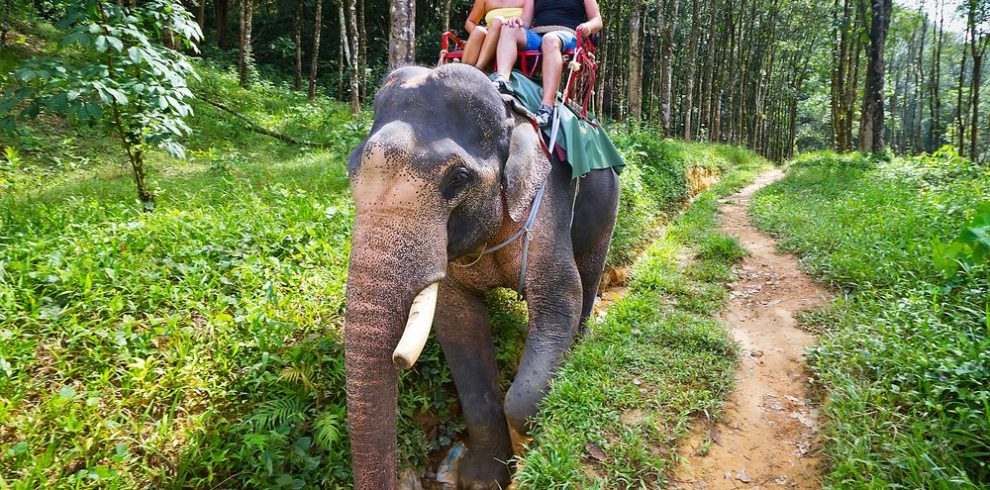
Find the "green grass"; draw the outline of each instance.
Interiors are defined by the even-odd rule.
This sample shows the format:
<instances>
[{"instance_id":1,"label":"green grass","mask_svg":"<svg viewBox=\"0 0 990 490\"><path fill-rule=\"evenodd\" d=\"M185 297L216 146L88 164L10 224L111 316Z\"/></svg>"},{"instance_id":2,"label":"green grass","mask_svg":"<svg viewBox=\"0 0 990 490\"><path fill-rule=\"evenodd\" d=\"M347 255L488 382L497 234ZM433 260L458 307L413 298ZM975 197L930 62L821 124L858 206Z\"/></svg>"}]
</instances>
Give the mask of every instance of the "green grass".
<instances>
[{"instance_id":1,"label":"green grass","mask_svg":"<svg viewBox=\"0 0 990 490\"><path fill-rule=\"evenodd\" d=\"M629 293L610 307L606 316L593 324L565 362L539 412L534 442L522 461L517 480L521 488L546 489L587 488L655 488L664 483L675 462L676 445L696 416L719 417L724 397L731 391L737 350L717 316L724 302L725 284L731 277L731 266L745 254L733 238L718 233L717 199L738 189L768 164L750 155L730 169L717 186L705 192L652 243L635 265ZM606 454L605 461L592 460L586 445L595 444Z\"/></svg>"},{"instance_id":2,"label":"green grass","mask_svg":"<svg viewBox=\"0 0 990 490\"><path fill-rule=\"evenodd\" d=\"M80 488L349 487L350 458L346 431L341 329L352 207L347 189L345 157L368 128L368 115L353 121L344 106L320 97L313 102L279 84L258 80L249 90L238 87L233 73L202 63L193 90L227 104L263 126L326 145L320 149L294 146L248 131L241 122L198 101L184 161L151 150L149 183L159 196L155 212L142 213L121 147L104 126L84 127L47 115L20 126L16 135L0 135L0 395L0 488ZM728 147L656 142L646 133L620 137L617 142L632 164L622 178L623 207L610 265L627 265L688 198L685 173L692 165L723 171L754 159L750 153ZM464 430L450 376L436 342L430 342L415 369L400 378L400 466L422 468L430 455ZM701 310L716 306L720 288L671 282L657 272L654 287L677 291L669 299L696 313L662 321L691 321L683 340L698 343L698 355L713 356L730 348ZM505 388L513 377L525 333L525 307L500 290L489 297ZM734 252L731 245L711 238L704 264L681 272L702 281L720 280ZM652 362L670 363L676 351L668 358L642 358L643 384L666 382ZM21 58L44 50L42 44L5 51L0 58L5 73ZM643 334L651 342L679 339L684 332L672 326ZM629 464L649 472L638 442L629 443ZM662 307L643 299L639 307ZM742 174L733 171L723 183Z\"/></svg>"},{"instance_id":3,"label":"green grass","mask_svg":"<svg viewBox=\"0 0 990 490\"><path fill-rule=\"evenodd\" d=\"M945 253L975 215L978 204L990 201L990 172L946 151L931 157L874 161L859 155L839 156L828 153L805 155L791 165L787 178L758 192L751 209L761 227L780 236L779 248L800 253L805 268L841 291L834 305L807 318L824 332L818 345L811 350L810 364L825 395L823 436L829 464L828 485L835 488L984 488L990 484L990 376L990 269L984 260ZM956 271L954 258L966 263L963 271Z\"/></svg>"}]
</instances>

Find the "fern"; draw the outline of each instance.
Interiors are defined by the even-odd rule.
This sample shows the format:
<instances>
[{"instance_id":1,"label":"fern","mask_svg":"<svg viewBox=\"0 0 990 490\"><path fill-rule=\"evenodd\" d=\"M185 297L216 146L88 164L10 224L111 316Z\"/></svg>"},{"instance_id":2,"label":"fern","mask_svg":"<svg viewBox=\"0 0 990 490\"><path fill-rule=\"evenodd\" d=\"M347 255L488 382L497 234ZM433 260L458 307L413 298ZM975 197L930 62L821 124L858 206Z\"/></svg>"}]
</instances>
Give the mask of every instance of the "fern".
<instances>
[{"instance_id":1,"label":"fern","mask_svg":"<svg viewBox=\"0 0 990 490\"><path fill-rule=\"evenodd\" d=\"M295 398L286 398L267 401L259 404L255 411L246 421L259 429L272 429L280 426L287 425L293 422L301 422L306 420L306 407Z\"/></svg>"},{"instance_id":2,"label":"fern","mask_svg":"<svg viewBox=\"0 0 990 490\"><path fill-rule=\"evenodd\" d=\"M345 416L344 408L337 406L323 412L315 419L313 428L314 438L319 445L326 450L330 450L341 441L343 435Z\"/></svg>"},{"instance_id":3,"label":"fern","mask_svg":"<svg viewBox=\"0 0 990 490\"><path fill-rule=\"evenodd\" d=\"M283 368L279 375L279 379L294 384L301 384L308 391L312 393L316 391L316 386L311 380L312 367L308 366L301 367L293 366L288 366Z\"/></svg>"}]
</instances>

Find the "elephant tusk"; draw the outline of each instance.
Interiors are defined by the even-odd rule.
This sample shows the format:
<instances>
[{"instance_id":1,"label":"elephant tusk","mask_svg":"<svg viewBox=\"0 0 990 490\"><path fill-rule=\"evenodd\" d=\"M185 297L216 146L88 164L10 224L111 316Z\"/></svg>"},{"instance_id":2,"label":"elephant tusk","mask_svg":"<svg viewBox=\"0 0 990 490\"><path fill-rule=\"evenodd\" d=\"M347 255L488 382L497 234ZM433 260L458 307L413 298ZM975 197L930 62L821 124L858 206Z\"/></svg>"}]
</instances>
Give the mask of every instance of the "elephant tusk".
<instances>
[{"instance_id":1,"label":"elephant tusk","mask_svg":"<svg viewBox=\"0 0 990 490\"><path fill-rule=\"evenodd\" d=\"M413 300L406 325L402 336L393 352L392 359L395 366L401 369L409 369L415 364L425 345L433 322L437 301L439 282L435 282L423 289Z\"/></svg>"}]
</instances>

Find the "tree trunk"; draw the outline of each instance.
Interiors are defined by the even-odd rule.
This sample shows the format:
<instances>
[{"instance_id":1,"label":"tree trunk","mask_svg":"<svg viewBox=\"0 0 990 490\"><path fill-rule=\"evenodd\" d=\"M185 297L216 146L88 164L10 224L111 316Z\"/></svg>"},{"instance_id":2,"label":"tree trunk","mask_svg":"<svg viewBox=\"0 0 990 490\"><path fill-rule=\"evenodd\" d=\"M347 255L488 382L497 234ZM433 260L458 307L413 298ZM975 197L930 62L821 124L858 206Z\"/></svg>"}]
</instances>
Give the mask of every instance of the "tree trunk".
<instances>
[{"instance_id":1,"label":"tree trunk","mask_svg":"<svg viewBox=\"0 0 990 490\"><path fill-rule=\"evenodd\" d=\"M215 0L214 9L217 44L218 48L222 50L227 50L229 47L227 36L228 26L227 20L229 8L229 0Z\"/></svg>"},{"instance_id":2,"label":"tree trunk","mask_svg":"<svg viewBox=\"0 0 990 490\"><path fill-rule=\"evenodd\" d=\"M391 23L389 35L389 69L415 63L415 0L391 0L390 5L390 19Z\"/></svg>"},{"instance_id":3,"label":"tree trunk","mask_svg":"<svg viewBox=\"0 0 990 490\"><path fill-rule=\"evenodd\" d=\"M988 19L980 19L977 11L979 2L975 0L969 0L967 7L968 11L967 22L970 44L970 54L973 62L971 79L969 108L973 111L969 117L970 140L969 151L969 157L974 161L979 161L978 146L979 93L982 71L982 63L984 54L990 41L990 33L982 34L980 24ZM960 130L960 153L965 153L962 144L964 131ZM960 97L962 91L960 82ZM990 14L990 9L985 12ZM964 125L960 124L961 130ZM959 120L962 121L962 115Z\"/></svg>"},{"instance_id":4,"label":"tree trunk","mask_svg":"<svg viewBox=\"0 0 990 490\"><path fill-rule=\"evenodd\" d=\"M352 41L350 64L351 72L350 92L351 98L351 112L353 117L360 117L360 75L359 71L361 63L359 62L360 54L359 35L357 21L357 15L356 0L348 0L348 15L350 31L350 37Z\"/></svg>"},{"instance_id":5,"label":"tree trunk","mask_svg":"<svg viewBox=\"0 0 990 490\"><path fill-rule=\"evenodd\" d=\"M295 0L293 20L294 40L294 89L298 91L302 91L302 22L303 0Z\"/></svg>"},{"instance_id":6,"label":"tree trunk","mask_svg":"<svg viewBox=\"0 0 990 490\"><path fill-rule=\"evenodd\" d=\"M890 14L892 6L892 0L872 0L869 57L864 95L864 104L860 135L860 148L863 151L880 152L884 151L884 78L885 74L884 53L887 31L890 24Z\"/></svg>"},{"instance_id":7,"label":"tree trunk","mask_svg":"<svg viewBox=\"0 0 990 490\"><path fill-rule=\"evenodd\" d=\"M196 19L201 31L205 38L205 31L206 33L205 24L206 0L199 0Z\"/></svg>"},{"instance_id":8,"label":"tree trunk","mask_svg":"<svg viewBox=\"0 0 990 490\"><path fill-rule=\"evenodd\" d=\"M964 106L965 99L963 94L965 83L965 76L968 56L964 45L963 50L958 83L956 113L956 120L957 142L956 147L960 153L964 153L965 135L965 125L964 118L968 111L968 107Z\"/></svg>"},{"instance_id":9,"label":"tree trunk","mask_svg":"<svg viewBox=\"0 0 990 490\"><path fill-rule=\"evenodd\" d=\"M673 37L673 32L680 0L667 0L668 4L664 14L664 19L661 37L661 50L662 54L661 63L660 111L660 120L663 137L669 137L671 133L671 107L672 91L671 87L673 74L672 69L672 59L674 50Z\"/></svg>"},{"instance_id":10,"label":"tree trunk","mask_svg":"<svg viewBox=\"0 0 990 490\"><path fill-rule=\"evenodd\" d=\"M972 160L977 162L981 160L978 150L980 88L981 84L983 60L985 54L990 43L990 33L987 33L982 36L982 46L979 45L974 28L973 40L971 49L973 54L973 71L971 85L971 100L972 114L970 120L970 148L969 155Z\"/></svg>"},{"instance_id":11,"label":"tree trunk","mask_svg":"<svg viewBox=\"0 0 990 490\"><path fill-rule=\"evenodd\" d=\"M687 61L687 74L685 82L686 86L685 90L686 94L684 108L684 139L691 142L692 134L692 115L694 102L693 97L694 94L696 58L699 32L699 0L692 0L692 24L690 33L689 46Z\"/></svg>"},{"instance_id":12,"label":"tree trunk","mask_svg":"<svg viewBox=\"0 0 990 490\"><path fill-rule=\"evenodd\" d=\"M368 73L367 64L368 60L367 51L368 38L367 34L365 18L366 14L366 4L365 0L359 0L359 18L358 18L360 33L359 39L360 49L359 65L361 84L361 99L367 99L367 83Z\"/></svg>"},{"instance_id":13,"label":"tree trunk","mask_svg":"<svg viewBox=\"0 0 990 490\"><path fill-rule=\"evenodd\" d=\"M314 25L313 46L312 50L310 72L307 97L311 100L315 99L316 94L316 86L318 70L321 30L322 32L322 14L323 0L317 0L314 15ZM344 25L341 23L341 29L344 30Z\"/></svg>"},{"instance_id":14,"label":"tree trunk","mask_svg":"<svg viewBox=\"0 0 990 490\"><path fill-rule=\"evenodd\" d=\"M443 32L447 32L450 31L450 20L452 4L452 0L445 0L443 15Z\"/></svg>"},{"instance_id":15,"label":"tree trunk","mask_svg":"<svg viewBox=\"0 0 990 490\"><path fill-rule=\"evenodd\" d=\"M252 39L253 0L241 0L240 11L240 43L238 67L239 81L241 86L245 87L248 85L250 72L253 64Z\"/></svg>"},{"instance_id":16,"label":"tree trunk","mask_svg":"<svg viewBox=\"0 0 990 490\"><path fill-rule=\"evenodd\" d=\"M930 105L929 150L934 150L942 146L943 131L941 121L941 96L940 92L941 58L943 46L944 28L944 1L939 1L936 6L939 13L939 19L937 29L933 22L933 32L935 47L933 54L929 88L930 92L929 105Z\"/></svg>"},{"instance_id":17,"label":"tree trunk","mask_svg":"<svg viewBox=\"0 0 990 490\"><path fill-rule=\"evenodd\" d=\"M710 114L712 94L716 48L716 39L718 32L718 13L720 9L720 2L716 0L712 3L709 14L709 31L707 36L705 53L706 59L702 85L702 101L699 116L699 128L706 128L709 141L711 140L711 121Z\"/></svg>"},{"instance_id":18,"label":"tree trunk","mask_svg":"<svg viewBox=\"0 0 990 490\"><path fill-rule=\"evenodd\" d=\"M628 100L631 123L638 127L640 123L642 114L642 70L643 46L640 39L641 25L641 16L642 4L641 0L632 0L629 17L630 40L629 67Z\"/></svg>"},{"instance_id":19,"label":"tree trunk","mask_svg":"<svg viewBox=\"0 0 990 490\"><path fill-rule=\"evenodd\" d=\"M924 95L923 86L925 82L924 63L924 57L927 33L927 26L928 18L924 13L921 7L919 7L919 13L922 17L922 23L920 27L920 36L918 53L915 59L914 67L916 75L916 79L914 95L915 102L912 107L912 152L918 153L923 151L922 134L924 103Z\"/></svg>"},{"instance_id":20,"label":"tree trunk","mask_svg":"<svg viewBox=\"0 0 990 490\"><path fill-rule=\"evenodd\" d=\"M337 0L338 12L338 23L340 27L339 31L338 48L338 72L336 96L337 100L344 101L344 67L347 65L349 57L349 50L346 29L346 23L343 0Z\"/></svg>"}]
</instances>

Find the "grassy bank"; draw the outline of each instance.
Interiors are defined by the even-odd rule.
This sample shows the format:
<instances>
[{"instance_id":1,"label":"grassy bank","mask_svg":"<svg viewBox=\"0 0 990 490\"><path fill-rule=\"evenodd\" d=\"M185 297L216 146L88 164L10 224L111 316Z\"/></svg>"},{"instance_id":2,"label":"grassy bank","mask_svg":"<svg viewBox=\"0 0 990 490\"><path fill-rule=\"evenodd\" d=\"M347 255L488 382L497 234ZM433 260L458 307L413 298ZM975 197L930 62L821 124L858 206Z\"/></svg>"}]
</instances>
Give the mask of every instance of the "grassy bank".
<instances>
[{"instance_id":1,"label":"grassy bank","mask_svg":"<svg viewBox=\"0 0 990 490\"><path fill-rule=\"evenodd\" d=\"M990 271L985 256L990 247L990 172L947 152L931 157L874 162L859 155L841 156L826 153L807 155L792 163L787 178L760 191L751 208L760 226L780 236L779 247L800 253L805 268L843 293L833 306L808 318L811 324L824 329L819 344L811 351L811 365L825 396L823 432L829 464L828 483L835 488L984 488L990 484L990 353Z\"/></svg>"},{"instance_id":2,"label":"grassy bank","mask_svg":"<svg viewBox=\"0 0 990 490\"><path fill-rule=\"evenodd\" d=\"M731 278L731 266L745 254L734 238L718 233L717 199L736 191L768 163L741 152L717 185L699 196L689 208L674 220L635 263L628 294L610 307L605 317L596 322L567 359L539 413L534 443L523 459L518 479L521 488L544 489L567 488L654 488L663 484L673 466L677 439L685 435L693 416L719 417L724 397L731 391L737 351L724 326L716 318L725 300L725 282Z\"/></svg>"},{"instance_id":3,"label":"grassy bank","mask_svg":"<svg viewBox=\"0 0 990 490\"><path fill-rule=\"evenodd\" d=\"M141 213L120 145L101 127L80 127L62 119L43 116L0 138L0 346L0 488L79 487L347 487L350 480L350 458L345 423L341 329L352 206L347 190L345 158L367 127L368 116L352 121L345 106L320 97L313 103L282 85L261 80L248 89L239 88L232 73L198 64L201 79L192 91L222 102L267 128L325 145L319 149L291 145L249 131L241 121L198 101L185 161L150 151L150 183L159 196L155 212ZM641 133L616 138L632 164L622 179L623 207L610 265L624 266L650 241L654 229L689 198L692 167L722 172L752 158L747 153L727 147L655 142L652 135ZM402 377L400 395L400 465L422 469L430 452L450 442L463 428L449 374L436 343L431 341L416 368ZM511 380L525 331L523 306L504 293L490 298L505 380ZM3 67L13 66L14 57L32 54L7 51Z\"/></svg>"}]
</instances>

